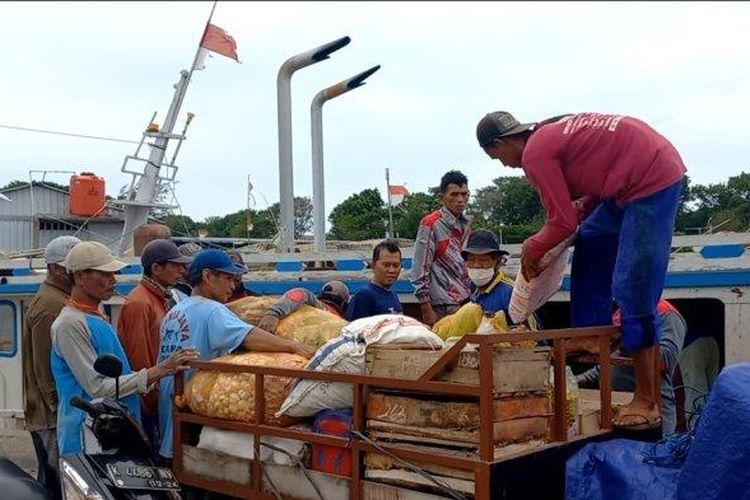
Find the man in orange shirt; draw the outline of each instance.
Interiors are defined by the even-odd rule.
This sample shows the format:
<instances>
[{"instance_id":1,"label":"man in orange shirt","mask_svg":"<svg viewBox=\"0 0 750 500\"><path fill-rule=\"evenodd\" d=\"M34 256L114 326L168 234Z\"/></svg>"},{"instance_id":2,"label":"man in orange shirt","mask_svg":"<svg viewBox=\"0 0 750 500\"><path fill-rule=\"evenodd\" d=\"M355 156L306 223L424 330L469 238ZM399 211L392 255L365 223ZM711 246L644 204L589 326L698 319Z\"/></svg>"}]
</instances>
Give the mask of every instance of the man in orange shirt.
<instances>
[{"instance_id":1,"label":"man in orange shirt","mask_svg":"<svg viewBox=\"0 0 750 500\"><path fill-rule=\"evenodd\" d=\"M150 368L156 365L161 337L160 332L161 323L168 309L172 295L170 288L175 285L185 272L186 266L191 260L180 253L175 243L164 239L157 239L150 242L144 247L141 258L143 269L143 279L128 295L121 311L118 323L118 335L132 367L136 371L145 368ZM158 446L158 417L157 413L158 403L158 394L155 388L142 396L141 405L144 427L154 446Z\"/></svg>"}]
</instances>

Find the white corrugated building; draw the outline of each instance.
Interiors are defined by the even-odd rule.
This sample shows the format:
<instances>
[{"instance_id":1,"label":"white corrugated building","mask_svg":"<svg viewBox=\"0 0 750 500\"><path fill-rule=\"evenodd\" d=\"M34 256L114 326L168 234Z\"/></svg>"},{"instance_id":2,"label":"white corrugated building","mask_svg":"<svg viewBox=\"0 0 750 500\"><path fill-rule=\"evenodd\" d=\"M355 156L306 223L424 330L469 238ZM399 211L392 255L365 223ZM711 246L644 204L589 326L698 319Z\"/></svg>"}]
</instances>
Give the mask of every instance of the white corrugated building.
<instances>
[{"instance_id":1,"label":"white corrugated building","mask_svg":"<svg viewBox=\"0 0 750 500\"><path fill-rule=\"evenodd\" d=\"M107 207L101 214L91 218L71 215L69 209L69 193L57 187L41 182L34 182L32 186L27 184L0 191L0 221L0 252L4 253L44 248L48 242L58 236L74 234L84 240L99 241L114 249L123 227L122 213L119 209Z\"/></svg>"}]
</instances>

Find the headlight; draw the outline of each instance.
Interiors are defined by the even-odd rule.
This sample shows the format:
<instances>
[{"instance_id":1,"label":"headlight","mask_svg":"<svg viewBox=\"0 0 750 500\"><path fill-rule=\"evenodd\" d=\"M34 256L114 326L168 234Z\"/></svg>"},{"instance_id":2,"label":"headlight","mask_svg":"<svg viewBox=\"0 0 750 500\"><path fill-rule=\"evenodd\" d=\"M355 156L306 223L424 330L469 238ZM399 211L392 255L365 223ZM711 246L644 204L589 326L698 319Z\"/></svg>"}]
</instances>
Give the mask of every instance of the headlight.
<instances>
[{"instance_id":1,"label":"headlight","mask_svg":"<svg viewBox=\"0 0 750 500\"><path fill-rule=\"evenodd\" d=\"M100 493L94 490L76 470L73 466L64 459L60 459L59 463L60 467L60 474L62 486L62 491L64 500L104 500Z\"/></svg>"}]
</instances>

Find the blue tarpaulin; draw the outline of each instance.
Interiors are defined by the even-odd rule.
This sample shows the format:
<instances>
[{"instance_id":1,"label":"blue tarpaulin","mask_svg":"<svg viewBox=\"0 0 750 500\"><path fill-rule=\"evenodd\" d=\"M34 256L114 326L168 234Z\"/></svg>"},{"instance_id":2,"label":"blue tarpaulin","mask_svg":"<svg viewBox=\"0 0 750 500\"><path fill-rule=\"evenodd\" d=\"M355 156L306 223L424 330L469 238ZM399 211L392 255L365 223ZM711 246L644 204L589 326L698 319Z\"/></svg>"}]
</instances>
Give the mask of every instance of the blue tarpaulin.
<instances>
[{"instance_id":1,"label":"blue tarpaulin","mask_svg":"<svg viewBox=\"0 0 750 500\"><path fill-rule=\"evenodd\" d=\"M587 445L569 459L566 465L566 500L616 499L621 500L722 500L727 499L750 500L750 363L743 363L726 367L717 378L699 421L698 427L684 463L675 468L644 463L644 453L653 453L653 444L625 439L616 439Z\"/></svg>"},{"instance_id":2,"label":"blue tarpaulin","mask_svg":"<svg viewBox=\"0 0 750 500\"><path fill-rule=\"evenodd\" d=\"M727 366L719 375L712 389L707 403L701 414L697 432L680 474L677 491L679 500L750 500L750 362Z\"/></svg>"},{"instance_id":3,"label":"blue tarpaulin","mask_svg":"<svg viewBox=\"0 0 750 500\"><path fill-rule=\"evenodd\" d=\"M652 443L643 442L626 439L614 439L602 442L588 444L569 459L566 465L566 500L583 500L606 499L629 500L674 500L678 497L675 492L680 469L660 467L644 463L642 453L650 450Z\"/></svg>"}]
</instances>

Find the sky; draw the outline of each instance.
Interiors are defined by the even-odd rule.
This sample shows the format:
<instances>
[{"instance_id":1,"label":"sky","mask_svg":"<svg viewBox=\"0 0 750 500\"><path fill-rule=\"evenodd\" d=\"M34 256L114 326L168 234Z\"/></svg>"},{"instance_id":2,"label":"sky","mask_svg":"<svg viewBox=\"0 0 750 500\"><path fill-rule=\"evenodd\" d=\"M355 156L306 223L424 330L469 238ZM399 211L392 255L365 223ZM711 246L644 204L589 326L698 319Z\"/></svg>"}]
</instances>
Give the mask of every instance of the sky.
<instances>
[{"instance_id":1,"label":"sky","mask_svg":"<svg viewBox=\"0 0 750 500\"><path fill-rule=\"evenodd\" d=\"M176 128L181 130L186 112L196 113L178 157L177 196L183 213L198 221L247 207L247 178L253 184L254 209L262 209L279 200L276 76L285 59L346 35L353 41L321 63L299 70L292 79L295 196L312 196L310 102L318 91L379 63L383 67L363 86L326 103L323 109L326 212L352 194L375 186L385 195L385 167L390 168L391 184L405 184L412 193L437 185L443 172L457 167L467 175L472 190L487 185L497 176L522 174L489 160L476 143L475 123L488 111L507 110L524 123L570 112L591 111L624 114L643 119L668 138L679 150L695 183L716 183L750 168L747 118L750 114L750 2L218 2L212 22L235 37L241 64L217 54L206 61L206 69L194 73ZM5 48L0 79L0 124L138 140L154 111L158 112L156 122L162 124L181 70L190 68L212 2L0 2L0 41ZM0 129L0 185L14 179L29 179L29 169L92 171L106 178L108 194L114 196L131 178L120 171L125 156L134 152L136 145ZM47 179L67 184L69 174L49 174Z\"/></svg>"}]
</instances>

